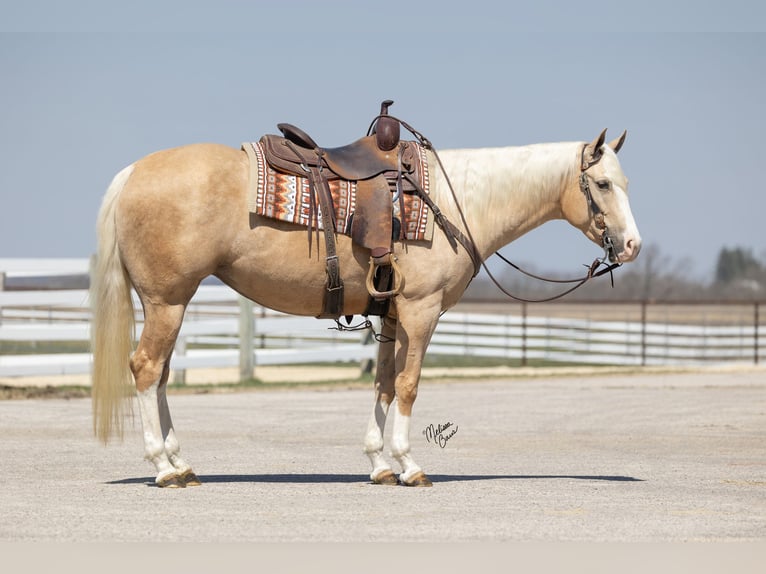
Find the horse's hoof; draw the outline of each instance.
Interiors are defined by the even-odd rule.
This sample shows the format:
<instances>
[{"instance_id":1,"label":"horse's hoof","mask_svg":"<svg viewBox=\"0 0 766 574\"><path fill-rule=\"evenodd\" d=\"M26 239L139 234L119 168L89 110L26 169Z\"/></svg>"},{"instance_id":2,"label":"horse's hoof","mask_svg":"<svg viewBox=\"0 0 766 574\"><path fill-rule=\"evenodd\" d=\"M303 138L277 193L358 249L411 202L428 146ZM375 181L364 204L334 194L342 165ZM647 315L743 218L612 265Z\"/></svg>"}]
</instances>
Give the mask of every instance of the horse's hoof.
<instances>
[{"instance_id":1,"label":"horse's hoof","mask_svg":"<svg viewBox=\"0 0 766 574\"><path fill-rule=\"evenodd\" d=\"M190 469L182 474L179 480L183 482L187 486L200 486L201 482L195 473Z\"/></svg>"},{"instance_id":2,"label":"horse's hoof","mask_svg":"<svg viewBox=\"0 0 766 574\"><path fill-rule=\"evenodd\" d=\"M417 487L429 487L433 486L432 481L421 471L416 474L407 481L400 480L401 484L406 486Z\"/></svg>"},{"instance_id":3,"label":"horse's hoof","mask_svg":"<svg viewBox=\"0 0 766 574\"><path fill-rule=\"evenodd\" d=\"M383 472L376 477L372 479L373 484L386 485L398 485L398 480L396 476L393 471L389 469Z\"/></svg>"},{"instance_id":4,"label":"horse's hoof","mask_svg":"<svg viewBox=\"0 0 766 574\"><path fill-rule=\"evenodd\" d=\"M157 479L156 483L158 487L165 488L185 488L186 484L181 479L178 475L169 475L161 479Z\"/></svg>"}]
</instances>

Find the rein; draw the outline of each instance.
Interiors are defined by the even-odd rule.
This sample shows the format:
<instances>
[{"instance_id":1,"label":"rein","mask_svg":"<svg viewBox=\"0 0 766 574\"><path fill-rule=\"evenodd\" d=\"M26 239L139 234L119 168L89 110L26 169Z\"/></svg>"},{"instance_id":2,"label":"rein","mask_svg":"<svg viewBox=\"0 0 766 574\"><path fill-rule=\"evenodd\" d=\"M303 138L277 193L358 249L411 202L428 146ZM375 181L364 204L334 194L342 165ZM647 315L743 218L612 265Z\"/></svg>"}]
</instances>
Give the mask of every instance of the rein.
<instances>
[{"instance_id":1,"label":"rein","mask_svg":"<svg viewBox=\"0 0 766 574\"><path fill-rule=\"evenodd\" d=\"M477 251L474 240L457 197L456 193L437 151L429 139L406 122L391 115L384 116L397 121L414 136L424 148L432 151L446 180L466 234L464 234L448 221L426 193L415 183L416 191L434 213L437 223L445 233L452 247L456 248L456 240L463 246L474 264L474 272L471 281L482 268L498 289L507 296L520 302L533 303L548 302L559 299L571 293L592 279L609 273L612 287L614 286L613 270L621 266L620 262L609 264L605 262L614 250L612 241L608 234L604 219L605 215L593 199L586 170L600 161L601 154L589 160L585 158L586 143L581 152L581 158L579 182L581 192L585 195L588 207L598 228L603 230L602 237L603 257L595 259L590 265L584 265L589 269L584 276L572 279L552 279L529 273L510 261L497 251L494 254L507 264L528 277L551 283L576 283L572 287L556 295L540 299L526 299L513 294L503 287L493 275ZM376 122L383 116L378 115L368 127L368 136ZM602 265L606 266L599 270Z\"/></svg>"},{"instance_id":2,"label":"rein","mask_svg":"<svg viewBox=\"0 0 766 574\"><path fill-rule=\"evenodd\" d=\"M546 282L553 283L576 283L574 286L556 295L547 298L537 299L528 299L517 296L506 290L495 278L488 269L486 265L482 264L485 271L495 285L502 292L509 297L520 302L533 303L549 302L563 297L574 291L591 279L610 273L611 287L614 287L614 283L612 271L621 265L620 263L606 264L605 261L606 257L597 258L591 263L585 276L579 278L569 279L555 279L534 275L524 270L507 259L498 252L494 254L507 264L523 274L532 278ZM598 270L601 265L606 265L605 268Z\"/></svg>"}]
</instances>

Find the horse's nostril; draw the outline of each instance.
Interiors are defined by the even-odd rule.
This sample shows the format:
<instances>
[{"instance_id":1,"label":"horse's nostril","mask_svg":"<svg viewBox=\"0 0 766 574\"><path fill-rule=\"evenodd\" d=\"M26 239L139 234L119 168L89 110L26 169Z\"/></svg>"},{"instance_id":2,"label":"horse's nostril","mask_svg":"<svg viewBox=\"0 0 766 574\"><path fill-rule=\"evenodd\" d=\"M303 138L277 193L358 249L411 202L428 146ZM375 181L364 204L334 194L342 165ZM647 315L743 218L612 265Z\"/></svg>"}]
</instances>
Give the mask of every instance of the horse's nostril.
<instances>
[{"instance_id":1,"label":"horse's nostril","mask_svg":"<svg viewBox=\"0 0 766 574\"><path fill-rule=\"evenodd\" d=\"M626 257L635 258L640 250L640 245L641 247L640 241L636 241L635 239L631 238L625 242L624 251Z\"/></svg>"}]
</instances>

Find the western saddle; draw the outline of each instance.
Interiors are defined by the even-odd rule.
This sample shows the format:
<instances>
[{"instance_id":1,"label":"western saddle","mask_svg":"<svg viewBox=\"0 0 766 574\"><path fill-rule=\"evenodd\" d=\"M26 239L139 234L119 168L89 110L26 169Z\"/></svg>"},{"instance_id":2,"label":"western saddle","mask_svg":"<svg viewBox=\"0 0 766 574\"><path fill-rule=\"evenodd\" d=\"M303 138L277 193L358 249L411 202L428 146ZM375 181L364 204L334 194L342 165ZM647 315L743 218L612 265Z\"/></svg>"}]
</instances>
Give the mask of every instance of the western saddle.
<instances>
[{"instance_id":1,"label":"western saddle","mask_svg":"<svg viewBox=\"0 0 766 574\"><path fill-rule=\"evenodd\" d=\"M368 135L348 145L335 148L323 148L301 129L286 123L277 124L283 136L266 135L261 138L266 160L274 169L308 179L311 193L310 205L312 222L308 229L309 246L311 250L312 226L319 237L319 218L321 217L326 249L326 288L321 317L337 318L342 314L344 289L335 242L335 211L328 181L340 179L356 182L356 205L349 231L354 242L370 250L370 265L366 283L370 298L365 315L386 315L391 300L403 287L403 279L393 254L393 241L403 237L402 225L393 217L393 201L402 201L401 193L419 191L415 172L417 148L414 143L401 141L399 120L387 114L392 100L382 101L380 114L375 119Z\"/></svg>"}]
</instances>

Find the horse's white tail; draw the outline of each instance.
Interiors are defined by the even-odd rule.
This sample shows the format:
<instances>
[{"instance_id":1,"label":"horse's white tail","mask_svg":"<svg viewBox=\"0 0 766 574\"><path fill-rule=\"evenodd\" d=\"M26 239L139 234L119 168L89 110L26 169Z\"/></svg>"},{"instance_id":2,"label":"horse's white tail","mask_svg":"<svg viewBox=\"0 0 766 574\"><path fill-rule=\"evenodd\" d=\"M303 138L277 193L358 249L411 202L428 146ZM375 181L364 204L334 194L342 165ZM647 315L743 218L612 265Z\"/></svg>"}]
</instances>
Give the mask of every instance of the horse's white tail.
<instances>
[{"instance_id":1,"label":"horse's white tail","mask_svg":"<svg viewBox=\"0 0 766 574\"><path fill-rule=\"evenodd\" d=\"M126 400L134 393L129 363L135 332L135 324L130 282L118 248L115 223L115 212L117 199L133 171L132 164L116 175L105 194L98 217L98 249L96 265L91 278L90 295L92 312L91 339L91 350L93 354L92 377L92 399L94 434L106 444L113 433L122 437L125 407L132 405Z\"/></svg>"}]
</instances>

